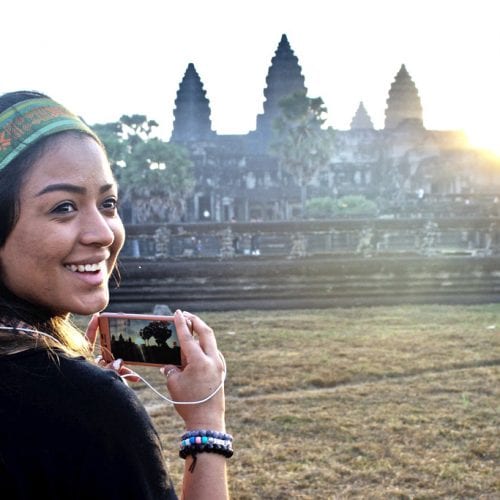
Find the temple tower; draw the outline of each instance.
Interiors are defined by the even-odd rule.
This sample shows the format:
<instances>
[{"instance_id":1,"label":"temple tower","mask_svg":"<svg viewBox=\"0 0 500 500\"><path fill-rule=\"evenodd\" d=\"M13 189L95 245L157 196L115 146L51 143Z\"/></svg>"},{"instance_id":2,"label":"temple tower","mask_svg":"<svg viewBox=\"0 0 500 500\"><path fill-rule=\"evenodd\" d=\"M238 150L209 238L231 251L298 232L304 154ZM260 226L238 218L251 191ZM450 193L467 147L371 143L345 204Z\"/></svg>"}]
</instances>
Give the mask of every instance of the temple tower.
<instances>
[{"instance_id":1,"label":"temple tower","mask_svg":"<svg viewBox=\"0 0 500 500\"><path fill-rule=\"evenodd\" d=\"M301 68L298 63L298 59L291 48L287 38L285 34L283 34L271 63L266 80L266 87L264 91L265 100L263 105L264 113L257 116L257 125L256 132L260 136L262 141L267 144L271 137L273 120L280 114L280 109L279 104L282 99L296 92L300 91L306 93L307 90L304 84L304 78L301 73Z\"/></svg>"},{"instance_id":2,"label":"temple tower","mask_svg":"<svg viewBox=\"0 0 500 500\"><path fill-rule=\"evenodd\" d=\"M201 141L210 139L214 134L211 128L210 111L209 101L200 78L193 63L189 63L187 69L181 82L179 88L175 102L173 132L172 130L171 141L178 142L182 142Z\"/></svg>"},{"instance_id":3,"label":"temple tower","mask_svg":"<svg viewBox=\"0 0 500 500\"><path fill-rule=\"evenodd\" d=\"M397 74L389 92L389 97L386 102L387 106L385 113L385 129L395 129L403 124L416 126L423 129L422 107L418 91L407 70L404 63Z\"/></svg>"},{"instance_id":4,"label":"temple tower","mask_svg":"<svg viewBox=\"0 0 500 500\"><path fill-rule=\"evenodd\" d=\"M365 108L363 102L360 102L357 110L351 122L350 127L351 130L373 130L374 128L372 121Z\"/></svg>"}]
</instances>

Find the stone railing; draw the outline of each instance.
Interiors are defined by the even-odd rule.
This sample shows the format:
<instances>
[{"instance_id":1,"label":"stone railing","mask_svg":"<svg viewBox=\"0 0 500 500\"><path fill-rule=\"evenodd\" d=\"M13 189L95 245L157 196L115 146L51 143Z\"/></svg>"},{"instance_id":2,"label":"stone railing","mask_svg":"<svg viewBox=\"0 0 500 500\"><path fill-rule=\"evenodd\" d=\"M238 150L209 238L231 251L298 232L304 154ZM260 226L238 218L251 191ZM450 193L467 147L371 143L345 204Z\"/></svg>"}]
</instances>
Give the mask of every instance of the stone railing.
<instances>
[{"instance_id":1,"label":"stone railing","mask_svg":"<svg viewBox=\"0 0 500 500\"><path fill-rule=\"evenodd\" d=\"M127 225L127 243L122 254L125 259L157 260L172 258L237 258L241 256L273 256L300 257L331 254L360 255L367 257L390 254L439 255L495 255L500 253L500 216L479 218L393 219L340 219L324 221L229 223L172 224L156 225Z\"/></svg>"}]
</instances>

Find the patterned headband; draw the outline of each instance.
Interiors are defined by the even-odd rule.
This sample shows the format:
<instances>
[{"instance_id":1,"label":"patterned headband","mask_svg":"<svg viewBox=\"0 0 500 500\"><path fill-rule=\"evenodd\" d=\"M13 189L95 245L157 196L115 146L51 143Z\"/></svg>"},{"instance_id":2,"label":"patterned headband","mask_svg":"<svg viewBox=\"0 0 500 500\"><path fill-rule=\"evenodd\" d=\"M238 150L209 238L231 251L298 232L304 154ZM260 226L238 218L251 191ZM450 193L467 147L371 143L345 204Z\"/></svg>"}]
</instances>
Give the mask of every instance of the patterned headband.
<instances>
[{"instance_id":1,"label":"patterned headband","mask_svg":"<svg viewBox=\"0 0 500 500\"><path fill-rule=\"evenodd\" d=\"M74 130L80 130L90 135L100 142L96 135L82 120L59 104L49 98L34 98L16 104L0 113L0 171L25 150L41 138L63 131Z\"/></svg>"}]
</instances>

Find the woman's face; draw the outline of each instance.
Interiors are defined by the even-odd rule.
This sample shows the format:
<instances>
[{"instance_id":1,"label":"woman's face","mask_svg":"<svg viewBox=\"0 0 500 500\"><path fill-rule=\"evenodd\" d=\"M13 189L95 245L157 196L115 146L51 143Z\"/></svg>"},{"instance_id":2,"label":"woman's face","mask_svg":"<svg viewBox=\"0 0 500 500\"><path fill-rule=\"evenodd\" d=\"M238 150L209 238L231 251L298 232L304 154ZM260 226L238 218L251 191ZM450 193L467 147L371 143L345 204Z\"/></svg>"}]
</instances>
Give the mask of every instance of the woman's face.
<instances>
[{"instance_id":1,"label":"woman's face","mask_svg":"<svg viewBox=\"0 0 500 500\"><path fill-rule=\"evenodd\" d=\"M71 313L86 315L99 311L106 307L109 299L108 280L124 241L124 228L117 212L117 188L103 150L92 138L84 135L64 134L56 139L30 170L21 188L19 219L0 252L0 271L3 282L17 296L35 304L39 304L58 314Z\"/></svg>"}]
</instances>

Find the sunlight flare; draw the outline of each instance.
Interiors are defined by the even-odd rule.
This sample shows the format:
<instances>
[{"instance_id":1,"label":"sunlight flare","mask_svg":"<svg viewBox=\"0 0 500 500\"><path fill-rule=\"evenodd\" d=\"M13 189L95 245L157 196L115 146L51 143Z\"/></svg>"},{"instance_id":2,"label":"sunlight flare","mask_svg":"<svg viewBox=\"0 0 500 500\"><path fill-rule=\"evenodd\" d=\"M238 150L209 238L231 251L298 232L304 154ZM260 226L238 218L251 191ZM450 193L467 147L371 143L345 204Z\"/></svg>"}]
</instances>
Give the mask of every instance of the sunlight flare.
<instances>
[{"instance_id":1,"label":"sunlight flare","mask_svg":"<svg viewBox=\"0 0 500 500\"><path fill-rule=\"evenodd\" d=\"M467 131L467 135L469 142L472 147L483 149L491 153L500 158L500 132L497 127L485 123L485 124L480 127L475 127Z\"/></svg>"}]
</instances>

